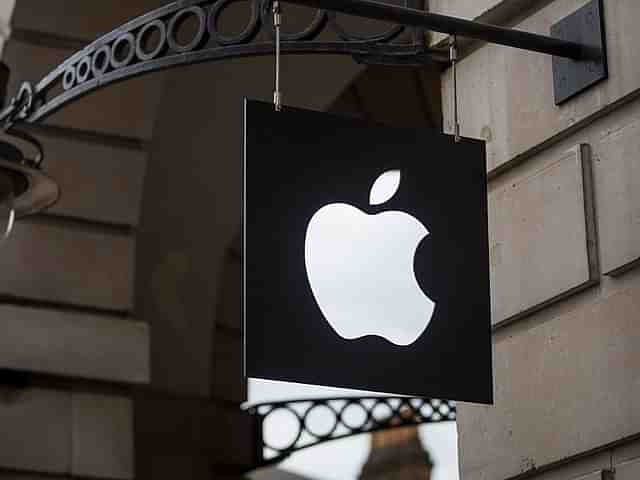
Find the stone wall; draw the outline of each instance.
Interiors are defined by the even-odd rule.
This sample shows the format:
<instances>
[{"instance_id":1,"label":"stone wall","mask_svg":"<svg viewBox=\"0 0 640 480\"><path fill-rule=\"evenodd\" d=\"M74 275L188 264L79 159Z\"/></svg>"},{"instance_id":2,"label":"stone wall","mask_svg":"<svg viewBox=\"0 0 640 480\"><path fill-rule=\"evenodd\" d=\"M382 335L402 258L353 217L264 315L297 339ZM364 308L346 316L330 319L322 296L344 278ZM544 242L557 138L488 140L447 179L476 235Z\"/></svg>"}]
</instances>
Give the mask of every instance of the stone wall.
<instances>
[{"instance_id":1,"label":"stone wall","mask_svg":"<svg viewBox=\"0 0 640 480\"><path fill-rule=\"evenodd\" d=\"M52 477L129 479L135 476L134 415L133 389L150 381L149 326L134 314L134 266L143 182L156 107L162 83L158 78L151 82L142 79L105 90L59 113L30 131L45 144L45 170L61 184L62 198L49 212L18 222L12 237L0 247L0 370L0 479ZM0 44L4 45L3 60L11 69L8 93L13 96L22 81L39 81L48 71L85 44L133 16L146 11L158 2L144 1L110 2L87 2L83 0L18 0L12 12L13 2L0 2ZM5 45L10 23L12 36Z\"/></svg>"},{"instance_id":2,"label":"stone wall","mask_svg":"<svg viewBox=\"0 0 640 480\"><path fill-rule=\"evenodd\" d=\"M640 189L640 145L637 138L640 119L640 52L636 49L640 4L632 0L604 0L610 74L611 78L559 107L554 105L551 57L496 45L466 44L458 73L460 116L463 136L486 139L490 180L490 232L495 391L495 406L460 405L458 428L462 479L621 479L640 478L640 326ZM547 35L551 25L588 2L584 0L498 1L431 0L431 10L467 18L498 19L501 24ZM449 69L442 76L445 130L451 131L452 77Z\"/></svg>"}]
</instances>

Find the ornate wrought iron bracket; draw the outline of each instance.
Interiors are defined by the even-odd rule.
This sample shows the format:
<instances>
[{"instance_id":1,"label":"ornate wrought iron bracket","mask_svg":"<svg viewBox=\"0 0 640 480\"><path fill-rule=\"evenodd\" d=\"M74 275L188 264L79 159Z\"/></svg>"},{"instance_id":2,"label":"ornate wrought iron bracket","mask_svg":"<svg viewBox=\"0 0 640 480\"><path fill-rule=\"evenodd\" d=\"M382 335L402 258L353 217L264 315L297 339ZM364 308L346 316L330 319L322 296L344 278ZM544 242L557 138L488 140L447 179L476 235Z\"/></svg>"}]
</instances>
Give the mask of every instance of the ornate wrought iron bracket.
<instances>
[{"instance_id":1,"label":"ornate wrought iron bracket","mask_svg":"<svg viewBox=\"0 0 640 480\"><path fill-rule=\"evenodd\" d=\"M20 122L33 123L41 121L69 103L91 92L117 82L147 73L178 66L242 57L274 54L272 19L270 10L271 0L250 0L246 25L242 31L231 36L222 32L220 25L225 9L238 0L183 0L172 3L135 19L100 38L72 56L36 84L24 83L7 108L0 112L0 121L7 127ZM360 62L377 61L418 64L431 60L431 55L438 57L440 51L427 48L422 35L415 35L408 39L396 41L407 28L400 24L378 34L363 36L349 32L340 25L334 12L317 9L308 25L299 32L282 33L282 54L335 54L350 55ZM196 27L187 40L180 40L186 20L195 22ZM405 0L407 6L416 0Z\"/></svg>"},{"instance_id":2,"label":"ornate wrought iron bracket","mask_svg":"<svg viewBox=\"0 0 640 480\"><path fill-rule=\"evenodd\" d=\"M40 121L71 102L95 90L132 77L172 67L233 58L274 54L272 19L270 13L271 0L249 0L246 25L240 33L230 35L222 32L220 26L221 18L227 7L239 0L179 0L135 19L100 38L69 58L36 84L24 83L7 108L0 112L0 121L6 129L19 122L33 123ZM428 48L423 33L427 29L550 54L569 59L572 63L560 63L570 73L597 72L596 81L592 76L585 82L589 84L606 77L606 61L600 0L593 0L588 6L598 14L577 16L554 38L426 12L417 8L421 0L405 0L404 7L366 0L287 0L287 2L314 7L316 11L310 23L301 31L282 34L282 54L347 54L362 62L405 64L420 64L433 59L447 61L446 51ZM338 21L336 12L398 23L384 32L365 36L349 32ZM180 40L180 32L189 18L196 20L196 27L187 40ZM415 28L412 36L401 38L408 26ZM333 32L335 39L327 39L326 32ZM584 88L585 81L578 81L578 88Z\"/></svg>"},{"instance_id":3,"label":"ornate wrought iron bracket","mask_svg":"<svg viewBox=\"0 0 640 480\"><path fill-rule=\"evenodd\" d=\"M257 404L248 407L248 412L257 418L257 457L260 463L257 467L278 463L295 452L324 443L360 434L395 428L431 423L456 421L456 406L454 402L443 400L400 397L343 397L334 398L306 399ZM275 445L266 440L264 433L269 427L269 421L292 425L284 443ZM314 422L314 416L323 415L331 421Z\"/></svg>"}]
</instances>

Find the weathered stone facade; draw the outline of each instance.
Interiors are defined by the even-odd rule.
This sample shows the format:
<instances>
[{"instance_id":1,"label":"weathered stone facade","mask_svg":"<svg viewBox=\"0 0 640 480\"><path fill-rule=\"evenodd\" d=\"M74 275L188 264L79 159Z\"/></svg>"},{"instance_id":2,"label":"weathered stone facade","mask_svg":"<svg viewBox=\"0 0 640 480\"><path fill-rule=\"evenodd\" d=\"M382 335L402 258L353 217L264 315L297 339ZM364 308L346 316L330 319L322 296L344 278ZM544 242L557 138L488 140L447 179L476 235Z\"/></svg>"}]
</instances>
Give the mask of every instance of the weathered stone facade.
<instances>
[{"instance_id":1,"label":"weathered stone facade","mask_svg":"<svg viewBox=\"0 0 640 480\"><path fill-rule=\"evenodd\" d=\"M63 193L59 203L46 213L17 223L12 237L2 245L0 276L0 391L0 478L95 478L130 479L136 477L134 390L150 381L150 326L134 313L134 282L136 237L148 151L162 81L160 76L154 82L136 81L101 92L30 129L45 145L47 171L60 183ZM125 20L156 6L158 2L146 1L108 2L18 0L0 2L0 35L3 47L3 61L10 69L8 92L12 96L22 81L36 81L77 49Z\"/></svg>"},{"instance_id":2,"label":"weathered stone facade","mask_svg":"<svg viewBox=\"0 0 640 480\"><path fill-rule=\"evenodd\" d=\"M460 405L458 421L461 477L465 480L486 480L519 478L562 479L640 478L640 348L640 272L636 267L640 258L640 161L637 130L640 108L640 52L636 49L640 4L631 0L604 0L610 78L559 107L554 102L550 56L493 45L467 44L458 72L460 117L463 135L486 139L490 174L490 220L495 391L495 406ZM431 11L500 23L532 32L548 34L551 25L588 2L581 0L528 1L506 0L430 0ZM451 70L442 75L445 130L451 130Z\"/></svg>"}]
</instances>

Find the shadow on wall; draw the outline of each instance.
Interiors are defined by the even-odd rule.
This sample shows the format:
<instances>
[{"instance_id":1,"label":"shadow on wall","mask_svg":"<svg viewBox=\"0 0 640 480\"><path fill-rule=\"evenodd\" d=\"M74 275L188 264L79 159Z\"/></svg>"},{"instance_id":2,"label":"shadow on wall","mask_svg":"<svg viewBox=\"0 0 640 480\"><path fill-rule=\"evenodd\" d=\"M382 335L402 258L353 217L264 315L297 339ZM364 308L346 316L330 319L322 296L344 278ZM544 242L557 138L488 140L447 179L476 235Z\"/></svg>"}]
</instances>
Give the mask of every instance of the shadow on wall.
<instances>
[{"instance_id":1,"label":"shadow on wall","mask_svg":"<svg viewBox=\"0 0 640 480\"><path fill-rule=\"evenodd\" d=\"M247 383L242 371L243 344L242 293L242 235L239 227L233 239L225 250L219 276L213 340L212 369L211 383L213 396L223 395L230 396L236 401L245 401L247 397Z\"/></svg>"}]
</instances>

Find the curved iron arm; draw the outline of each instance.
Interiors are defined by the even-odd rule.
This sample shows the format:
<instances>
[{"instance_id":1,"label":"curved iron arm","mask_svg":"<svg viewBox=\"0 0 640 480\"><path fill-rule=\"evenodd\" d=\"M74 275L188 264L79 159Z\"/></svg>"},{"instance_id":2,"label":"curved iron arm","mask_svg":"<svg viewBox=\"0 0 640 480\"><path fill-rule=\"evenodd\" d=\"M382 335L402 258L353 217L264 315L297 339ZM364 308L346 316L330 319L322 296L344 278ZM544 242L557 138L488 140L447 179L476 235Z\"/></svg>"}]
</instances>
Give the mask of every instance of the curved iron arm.
<instances>
[{"instance_id":1,"label":"curved iron arm","mask_svg":"<svg viewBox=\"0 0 640 480\"><path fill-rule=\"evenodd\" d=\"M256 454L261 466L278 463L295 452L334 440L387 429L431 423L455 421L457 414L455 402L446 400L400 397L376 397L348 397L303 399L264 403L248 406L247 411L257 419L258 450ZM264 430L270 418L274 418L277 413L287 414L296 423L296 430L291 434L288 445L271 445L264 439ZM332 415L332 423L324 432L315 430L309 417L318 409L324 410ZM348 412L353 409L360 412L360 419L355 421L347 419ZM265 450L270 454L265 456Z\"/></svg>"},{"instance_id":2,"label":"curved iron arm","mask_svg":"<svg viewBox=\"0 0 640 480\"><path fill-rule=\"evenodd\" d=\"M249 0L248 22L243 31L231 37L221 33L219 23L224 10L238 0L180 0L141 16L103 36L70 57L35 85L25 81L10 103L0 114L0 122L6 129L19 122L33 123L41 121L67 104L103 87L136 76L172 67L235 58L274 54L274 45L270 36L266 41L256 41L260 33L272 36L272 20L269 13L270 0ZM395 25L385 32L368 36L362 36L350 33L341 27L334 12L316 10L315 16L306 28L299 32L282 34L282 54L350 54L363 63L367 60L419 64L428 60L430 55L443 53L426 47L422 33L414 36L411 42L392 43L407 27ZM196 20L197 29L186 44L179 41L178 31L189 17ZM327 30L332 30L338 39L327 41L324 37ZM148 45L155 35L154 45ZM409 3L415 0L404 0Z\"/></svg>"}]
</instances>

